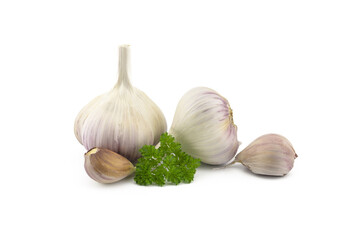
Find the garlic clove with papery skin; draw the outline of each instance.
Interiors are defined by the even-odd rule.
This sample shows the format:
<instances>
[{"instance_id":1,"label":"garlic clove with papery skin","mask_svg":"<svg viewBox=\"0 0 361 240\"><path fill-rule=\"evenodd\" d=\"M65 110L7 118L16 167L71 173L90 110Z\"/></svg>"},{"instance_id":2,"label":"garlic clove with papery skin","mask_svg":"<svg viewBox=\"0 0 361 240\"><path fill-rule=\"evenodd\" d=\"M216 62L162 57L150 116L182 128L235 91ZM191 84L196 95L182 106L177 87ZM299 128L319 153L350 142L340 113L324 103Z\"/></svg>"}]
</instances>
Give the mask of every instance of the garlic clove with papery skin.
<instances>
[{"instance_id":1,"label":"garlic clove with papery skin","mask_svg":"<svg viewBox=\"0 0 361 240\"><path fill-rule=\"evenodd\" d=\"M135 167L133 165L129 160L118 154L107 149L98 148L94 148L86 152L84 156L85 158L85 162L84 166L87 173L92 179L100 183L111 183L116 182L130 175L135 171Z\"/></svg>"},{"instance_id":2,"label":"garlic clove with papery skin","mask_svg":"<svg viewBox=\"0 0 361 240\"><path fill-rule=\"evenodd\" d=\"M141 155L139 149L144 145L154 145L158 143L162 133L166 132L167 128L166 120L162 112L156 104L142 91L132 86L130 79L130 45L123 45L119 47L119 66L118 81L112 90L95 98L82 109L76 118L74 126L75 135L79 142L88 150L96 147L105 148L120 154L135 163Z\"/></svg>"},{"instance_id":3,"label":"garlic clove with papery skin","mask_svg":"<svg viewBox=\"0 0 361 240\"><path fill-rule=\"evenodd\" d=\"M198 87L192 89L183 95L177 106L171 127L169 133L174 136L176 141L180 143L183 151L196 158L200 158L203 163L214 165L218 165L225 164L234 157L240 144L237 138L237 127L233 121L233 114L228 100L212 89L205 87Z\"/></svg>"},{"instance_id":4,"label":"garlic clove with papery skin","mask_svg":"<svg viewBox=\"0 0 361 240\"><path fill-rule=\"evenodd\" d=\"M240 162L244 165L251 171L256 174L274 176L284 176L293 168L294 162L297 156L293 147L289 140L282 136L277 134L267 134L260 137L255 140L250 144L235 157L235 162Z\"/></svg>"}]
</instances>

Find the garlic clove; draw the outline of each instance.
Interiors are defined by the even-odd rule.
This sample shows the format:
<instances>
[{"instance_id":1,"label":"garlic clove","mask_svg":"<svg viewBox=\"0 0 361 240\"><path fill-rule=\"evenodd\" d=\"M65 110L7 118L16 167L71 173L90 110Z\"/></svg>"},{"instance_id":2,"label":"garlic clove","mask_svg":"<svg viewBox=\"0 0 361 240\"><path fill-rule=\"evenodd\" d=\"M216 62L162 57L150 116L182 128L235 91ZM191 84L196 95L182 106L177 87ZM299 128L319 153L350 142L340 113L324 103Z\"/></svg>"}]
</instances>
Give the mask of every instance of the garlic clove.
<instances>
[{"instance_id":1,"label":"garlic clove","mask_svg":"<svg viewBox=\"0 0 361 240\"><path fill-rule=\"evenodd\" d=\"M133 165L129 160L118 154L114 152L107 149L101 148L94 148L87 152L84 156L85 158L85 162L84 166L87 173L91 178L100 183L111 183L116 182L130 175L135 171L135 167Z\"/></svg>"},{"instance_id":2,"label":"garlic clove","mask_svg":"<svg viewBox=\"0 0 361 240\"><path fill-rule=\"evenodd\" d=\"M248 168L255 174L275 176L284 176L293 168L294 160L298 157L291 143L284 137L280 135L276 134L266 134L256 139L243 150L240 153L236 155L235 160L236 162L240 162Z\"/></svg>"},{"instance_id":3,"label":"garlic clove","mask_svg":"<svg viewBox=\"0 0 361 240\"><path fill-rule=\"evenodd\" d=\"M198 87L192 89L183 95L177 106L171 127L169 133L174 136L176 141L180 143L183 151L196 158L200 158L203 163L214 165L220 165L229 162L235 155L240 144L237 138L237 126L234 124L232 110L228 100L212 89L205 87Z\"/></svg>"}]
</instances>

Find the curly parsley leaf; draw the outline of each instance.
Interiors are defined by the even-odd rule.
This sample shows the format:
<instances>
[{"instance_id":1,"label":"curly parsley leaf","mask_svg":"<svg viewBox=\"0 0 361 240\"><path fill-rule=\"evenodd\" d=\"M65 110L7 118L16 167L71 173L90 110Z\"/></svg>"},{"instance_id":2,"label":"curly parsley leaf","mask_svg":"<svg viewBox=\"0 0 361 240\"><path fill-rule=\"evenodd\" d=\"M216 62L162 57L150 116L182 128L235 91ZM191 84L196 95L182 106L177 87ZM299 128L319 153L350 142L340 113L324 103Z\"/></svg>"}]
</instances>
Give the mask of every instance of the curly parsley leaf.
<instances>
[{"instance_id":1,"label":"curly parsley leaf","mask_svg":"<svg viewBox=\"0 0 361 240\"><path fill-rule=\"evenodd\" d=\"M142 156L136 165L135 177L134 179L137 184L142 185L148 185L155 184L161 186L168 184L173 184L177 185L182 182L185 183L189 183L193 181L196 169L200 164L200 159L194 158L182 151L181 144L174 141L174 137L165 132L160 138L160 146L157 150L154 145L144 145L140 150Z\"/></svg>"}]
</instances>

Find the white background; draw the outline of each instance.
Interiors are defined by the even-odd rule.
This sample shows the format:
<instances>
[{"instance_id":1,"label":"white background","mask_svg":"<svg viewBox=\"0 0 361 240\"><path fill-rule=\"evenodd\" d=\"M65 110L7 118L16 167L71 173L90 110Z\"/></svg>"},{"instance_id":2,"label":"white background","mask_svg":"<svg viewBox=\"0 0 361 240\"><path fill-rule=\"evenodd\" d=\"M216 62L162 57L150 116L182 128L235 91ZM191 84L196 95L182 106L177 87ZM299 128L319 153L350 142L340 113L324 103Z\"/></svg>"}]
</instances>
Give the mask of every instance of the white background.
<instances>
[{"instance_id":1,"label":"white background","mask_svg":"<svg viewBox=\"0 0 361 240\"><path fill-rule=\"evenodd\" d=\"M360 102L361 58L361 1L304 0L300 1L224 1L62 1L0 1L0 112L1 169L0 176L0 239L328 239L360 239L361 128ZM170 127L177 102L186 91L197 86L206 86L216 90L228 99L233 109L235 122L238 126L238 137L242 144L239 151L260 135L272 132L284 135L292 142L299 156L292 171L284 178L261 177L251 174L240 163L225 169L199 168L193 183L161 187L144 187L136 185L131 177L113 185L99 185L87 176L83 167L84 148L77 141L73 133L74 119L81 108L96 96L111 89L117 80L118 44L132 44L132 82L158 104L164 113Z\"/></svg>"}]
</instances>

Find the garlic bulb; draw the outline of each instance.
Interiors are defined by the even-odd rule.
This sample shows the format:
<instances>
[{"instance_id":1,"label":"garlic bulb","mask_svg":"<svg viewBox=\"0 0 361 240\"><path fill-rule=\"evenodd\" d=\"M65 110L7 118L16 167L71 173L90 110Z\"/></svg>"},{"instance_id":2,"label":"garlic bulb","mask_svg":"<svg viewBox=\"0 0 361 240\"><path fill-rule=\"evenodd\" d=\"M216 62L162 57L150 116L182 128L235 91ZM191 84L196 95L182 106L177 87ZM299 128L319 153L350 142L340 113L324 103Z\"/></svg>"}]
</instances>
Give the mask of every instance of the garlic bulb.
<instances>
[{"instance_id":1,"label":"garlic bulb","mask_svg":"<svg viewBox=\"0 0 361 240\"><path fill-rule=\"evenodd\" d=\"M293 168L294 160L298 157L291 143L284 137L280 135L276 134L267 134L260 137L255 140L250 144L235 157L235 162L240 162L247 167L254 173L257 174L275 176L284 176Z\"/></svg>"},{"instance_id":2,"label":"garlic bulb","mask_svg":"<svg viewBox=\"0 0 361 240\"><path fill-rule=\"evenodd\" d=\"M127 159L116 153L107 149L97 148L93 148L87 152L84 156L85 158L85 162L84 166L87 173L91 178L100 183L111 183L116 182L128 176L134 172L135 168L131 162Z\"/></svg>"},{"instance_id":3,"label":"garlic bulb","mask_svg":"<svg viewBox=\"0 0 361 240\"><path fill-rule=\"evenodd\" d=\"M88 150L96 147L105 148L118 153L134 163L141 155L138 150L144 145L156 145L159 141L160 135L166 131L167 127L166 121L164 115L155 103L144 93L131 85L130 80L130 52L129 45L123 45L119 47L119 70L118 81L112 90L95 98L82 109L76 118L74 128L77 139Z\"/></svg>"},{"instance_id":4,"label":"garlic bulb","mask_svg":"<svg viewBox=\"0 0 361 240\"><path fill-rule=\"evenodd\" d=\"M237 127L233 122L233 118L232 111L228 102L225 98L213 90L205 87L197 87L189 91L183 96L178 104L169 133L174 136L176 141L181 143L183 151L196 158L200 158L202 162L209 164L216 165L224 164L234 157L240 144L237 139Z\"/></svg>"}]
</instances>

